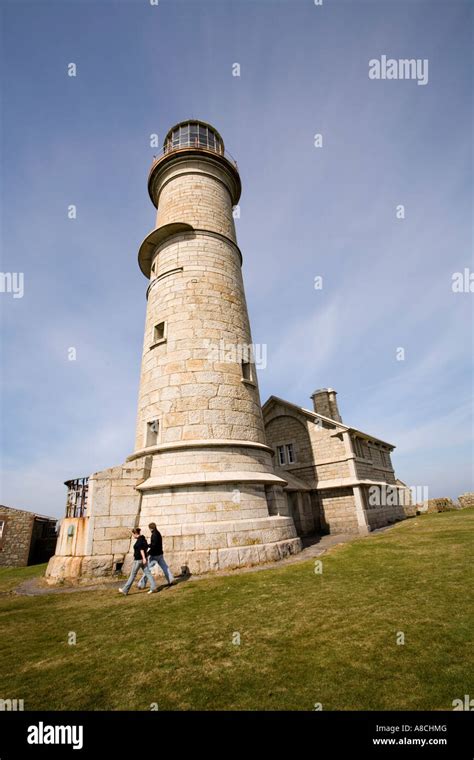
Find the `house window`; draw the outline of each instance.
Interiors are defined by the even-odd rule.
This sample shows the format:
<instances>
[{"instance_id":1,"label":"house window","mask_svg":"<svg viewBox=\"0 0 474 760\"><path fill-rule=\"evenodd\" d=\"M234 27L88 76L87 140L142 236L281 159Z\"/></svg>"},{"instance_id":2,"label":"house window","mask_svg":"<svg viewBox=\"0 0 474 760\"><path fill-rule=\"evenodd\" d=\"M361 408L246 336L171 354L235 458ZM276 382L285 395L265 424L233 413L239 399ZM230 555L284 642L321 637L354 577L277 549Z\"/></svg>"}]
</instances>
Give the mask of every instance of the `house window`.
<instances>
[{"instance_id":1,"label":"house window","mask_svg":"<svg viewBox=\"0 0 474 760\"><path fill-rule=\"evenodd\" d=\"M164 321L155 325L153 329L153 345L166 341L166 324Z\"/></svg>"},{"instance_id":2,"label":"house window","mask_svg":"<svg viewBox=\"0 0 474 760\"><path fill-rule=\"evenodd\" d=\"M381 450L378 449L374 446L370 444L364 444L366 448L366 458L371 459L372 463L376 463L377 461L377 452ZM380 457L379 460L380 462Z\"/></svg>"},{"instance_id":3,"label":"house window","mask_svg":"<svg viewBox=\"0 0 474 760\"><path fill-rule=\"evenodd\" d=\"M293 464L296 460L294 448L294 443L287 443L289 444L281 445L277 446L277 452L278 462L281 467L287 464Z\"/></svg>"},{"instance_id":4,"label":"house window","mask_svg":"<svg viewBox=\"0 0 474 760\"><path fill-rule=\"evenodd\" d=\"M283 446L278 446L277 448L277 452L279 465L283 465L286 463L285 452L285 447Z\"/></svg>"},{"instance_id":5,"label":"house window","mask_svg":"<svg viewBox=\"0 0 474 760\"><path fill-rule=\"evenodd\" d=\"M370 459L370 451L368 446L366 442L358 438L354 438L354 448L356 456L365 459Z\"/></svg>"},{"instance_id":6,"label":"house window","mask_svg":"<svg viewBox=\"0 0 474 760\"><path fill-rule=\"evenodd\" d=\"M0 541L3 537L5 525L5 521L4 520L0 520Z\"/></svg>"},{"instance_id":7,"label":"house window","mask_svg":"<svg viewBox=\"0 0 474 760\"><path fill-rule=\"evenodd\" d=\"M147 423L146 434L146 447L157 445L158 441L159 431L159 420L154 420Z\"/></svg>"}]
</instances>

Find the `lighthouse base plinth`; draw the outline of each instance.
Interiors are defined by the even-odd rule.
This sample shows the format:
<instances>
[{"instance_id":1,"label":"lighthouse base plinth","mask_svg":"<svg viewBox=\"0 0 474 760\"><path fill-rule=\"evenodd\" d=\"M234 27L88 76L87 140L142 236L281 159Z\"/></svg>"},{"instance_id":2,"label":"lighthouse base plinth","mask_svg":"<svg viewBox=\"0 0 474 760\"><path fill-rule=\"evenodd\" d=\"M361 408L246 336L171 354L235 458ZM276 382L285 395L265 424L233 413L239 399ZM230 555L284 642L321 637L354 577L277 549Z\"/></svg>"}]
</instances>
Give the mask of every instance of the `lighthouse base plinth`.
<instances>
[{"instance_id":1,"label":"lighthouse base plinth","mask_svg":"<svg viewBox=\"0 0 474 760\"><path fill-rule=\"evenodd\" d=\"M182 576L187 574L198 575L224 570L229 570L276 562L301 551L301 538L289 538L272 542L214 549L167 552L165 558L175 577ZM65 581L76 583L88 583L93 579L111 577L113 571L114 555L94 555L79 557L52 557L48 565L46 577L47 582L52 585ZM129 572L133 557L129 553L124 560L121 571L125 574ZM162 576L160 568L155 566L152 571L159 580Z\"/></svg>"}]
</instances>

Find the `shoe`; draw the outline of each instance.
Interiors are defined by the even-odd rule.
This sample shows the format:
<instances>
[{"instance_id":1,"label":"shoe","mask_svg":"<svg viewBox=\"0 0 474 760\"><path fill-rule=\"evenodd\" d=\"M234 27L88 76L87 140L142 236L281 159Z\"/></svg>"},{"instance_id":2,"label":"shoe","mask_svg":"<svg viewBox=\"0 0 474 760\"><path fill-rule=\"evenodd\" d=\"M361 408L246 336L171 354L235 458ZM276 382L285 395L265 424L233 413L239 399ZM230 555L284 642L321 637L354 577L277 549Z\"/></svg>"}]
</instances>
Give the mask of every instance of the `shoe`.
<instances>
[{"instance_id":1,"label":"shoe","mask_svg":"<svg viewBox=\"0 0 474 760\"><path fill-rule=\"evenodd\" d=\"M156 593L157 589L151 589L146 593L151 594Z\"/></svg>"},{"instance_id":2,"label":"shoe","mask_svg":"<svg viewBox=\"0 0 474 760\"><path fill-rule=\"evenodd\" d=\"M117 589L120 590L118 591L124 595L127 595L127 592L122 588Z\"/></svg>"}]
</instances>

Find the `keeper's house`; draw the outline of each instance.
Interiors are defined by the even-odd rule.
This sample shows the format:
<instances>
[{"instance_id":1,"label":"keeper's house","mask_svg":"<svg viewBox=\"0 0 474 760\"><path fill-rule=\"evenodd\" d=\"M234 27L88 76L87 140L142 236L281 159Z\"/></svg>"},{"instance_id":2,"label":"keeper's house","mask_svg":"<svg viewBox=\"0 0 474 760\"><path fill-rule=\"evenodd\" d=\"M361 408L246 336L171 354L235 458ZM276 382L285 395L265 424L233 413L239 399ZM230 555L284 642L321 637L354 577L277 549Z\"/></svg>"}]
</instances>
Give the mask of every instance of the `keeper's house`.
<instances>
[{"instance_id":1,"label":"keeper's house","mask_svg":"<svg viewBox=\"0 0 474 760\"><path fill-rule=\"evenodd\" d=\"M285 488L290 509L298 534L302 536L317 532L365 534L372 530L406 518L405 505L410 504L409 491L406 486L396 479L391 459L391 453L395 447L390 443L343 424L338 408L335 390L327 388L312 393L313 411L298 406L272 395L263 406L263 411L267 444L274 449L276 473L289 484Z\"/></svg>"}]
</instances>

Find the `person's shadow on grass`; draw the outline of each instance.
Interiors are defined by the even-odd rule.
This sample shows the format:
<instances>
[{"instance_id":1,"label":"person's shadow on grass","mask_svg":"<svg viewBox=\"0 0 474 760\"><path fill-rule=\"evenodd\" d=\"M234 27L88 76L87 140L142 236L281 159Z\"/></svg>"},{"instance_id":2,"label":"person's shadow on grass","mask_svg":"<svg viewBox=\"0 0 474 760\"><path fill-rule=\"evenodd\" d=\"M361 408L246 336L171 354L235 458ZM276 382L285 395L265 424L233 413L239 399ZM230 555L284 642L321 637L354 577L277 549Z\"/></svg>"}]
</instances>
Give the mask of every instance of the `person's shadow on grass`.
<instances>
[{"instance_id":1,"label":"person's shadow on grass","mask_svg":"<svg viewBox=\"0 0 474 760\"><path fill-rule=\"evenodd\" d=\"M169 589L182 583L189 580L191 576L190 568L186 565L183 565L181 569L181 574L178 576L176 576L171 584L165 583L161 583L163 584L157 586L157 592L167 589Z\"/></svg>"}]
</instances>

